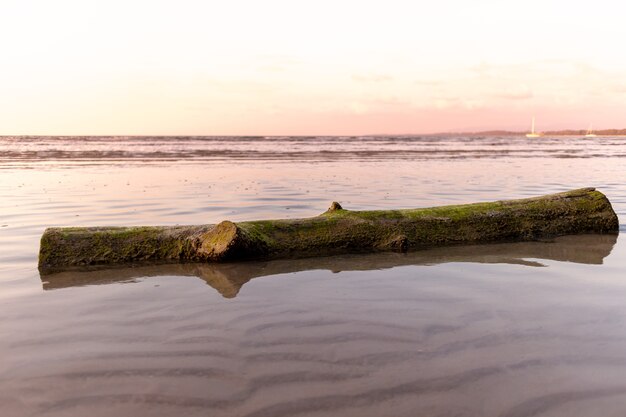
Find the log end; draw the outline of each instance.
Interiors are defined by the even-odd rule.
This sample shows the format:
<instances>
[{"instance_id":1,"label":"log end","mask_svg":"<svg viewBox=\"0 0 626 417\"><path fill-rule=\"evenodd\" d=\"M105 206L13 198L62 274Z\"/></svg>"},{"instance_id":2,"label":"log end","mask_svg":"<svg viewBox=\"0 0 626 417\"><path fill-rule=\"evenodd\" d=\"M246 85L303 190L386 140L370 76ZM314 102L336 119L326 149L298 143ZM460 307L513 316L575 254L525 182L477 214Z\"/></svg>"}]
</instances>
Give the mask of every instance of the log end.
<instances>
[{"instance_id":1,"label":"log end","mask_svg":"<svg viewBox=\"0 0 626 417\"><path fill-rule=\"evenodd\" d=\"M54 258L58 250L58 244L60 232L59 229L53 228L47 228L44 232L41 238L40 243L40 249L39 253L38 264L39 268L49 268L57 263Z\"/></svg>"},{"instance_id":2,"label":"log end","mask_svg":"<svg viewBox=\"0 0 626 417\"><path fill-rule=\"evenodd\" d=\"M200 236L197 254L201 260L218 262L225 261L248 259L255 258L263 255L266 251L266 246L263 240L249 233L236 224L230 221L223 221L205 233Z\"/></svg>"},{"instance_id":3,"label":"log end","mask_svg":"<svg viewBox=\"0 0 626 417\"><path fill-rule=\"evenodd\" d=\"M238 238L238 228L233 222L227 221L223 221L207 232L200 237L200 244L198 252L201 257L207 260L217 261L225 259L236 245Z\"/></svg>"}]
</instances>

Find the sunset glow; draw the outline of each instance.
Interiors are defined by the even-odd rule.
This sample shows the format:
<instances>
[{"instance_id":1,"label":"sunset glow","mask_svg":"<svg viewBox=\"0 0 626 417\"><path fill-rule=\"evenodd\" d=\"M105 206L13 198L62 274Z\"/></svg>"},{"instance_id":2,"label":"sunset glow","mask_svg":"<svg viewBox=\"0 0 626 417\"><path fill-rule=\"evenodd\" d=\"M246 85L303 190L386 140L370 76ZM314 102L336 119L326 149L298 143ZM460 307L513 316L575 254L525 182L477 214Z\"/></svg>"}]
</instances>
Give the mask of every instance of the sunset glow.
<instances>
[{"instance_id":1,"label":"sunset glow","mask_svg":"<svg viewBox=\"0 0 626 417\"><path fill-rule=\"evenodd\" d=\"M525 130L536 115L539 130L569 128L586 129L591 122L596 129L626 127L622 117L626 102L626 57L622 52L626 29L622 22L626 9L619 2L521 1L331 1L301 2L272 0L266 1L100 1L94 0L4 1L0 5L0 134L276 135L412 133L498 129Z\"/></svg>"}]
</instances>

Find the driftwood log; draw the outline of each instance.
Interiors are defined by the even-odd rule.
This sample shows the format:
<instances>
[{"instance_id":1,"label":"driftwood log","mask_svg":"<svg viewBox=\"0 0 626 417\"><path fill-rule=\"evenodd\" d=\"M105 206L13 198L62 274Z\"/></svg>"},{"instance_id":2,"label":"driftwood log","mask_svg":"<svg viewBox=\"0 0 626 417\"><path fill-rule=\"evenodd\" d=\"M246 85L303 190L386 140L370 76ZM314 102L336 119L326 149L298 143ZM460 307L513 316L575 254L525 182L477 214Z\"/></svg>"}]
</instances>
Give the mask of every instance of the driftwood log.
<instances>
[{"instance_id":1,"label":"driftwood log","mask_svg":"<svg viewBox=\"0 0 626 417\"><path fill-rule=\"evenodd\" d=\"M402 251L448 245L482 243L504 241L528 241L564 235L595 233L617 233L619 229L618 219L607 198L592 187L534 198L418 209L371 211L346 211L337 203L333 203L328 211L313 218L251 221L234 223L227 220L215 225L160 227L114 227L50 228L45 231L41 239L39 258L40 269L59 270L70 266L127 263L142 261L192 262L211 262L306 257L335 254L383 251Z\"/></svg>"}]
</instances>

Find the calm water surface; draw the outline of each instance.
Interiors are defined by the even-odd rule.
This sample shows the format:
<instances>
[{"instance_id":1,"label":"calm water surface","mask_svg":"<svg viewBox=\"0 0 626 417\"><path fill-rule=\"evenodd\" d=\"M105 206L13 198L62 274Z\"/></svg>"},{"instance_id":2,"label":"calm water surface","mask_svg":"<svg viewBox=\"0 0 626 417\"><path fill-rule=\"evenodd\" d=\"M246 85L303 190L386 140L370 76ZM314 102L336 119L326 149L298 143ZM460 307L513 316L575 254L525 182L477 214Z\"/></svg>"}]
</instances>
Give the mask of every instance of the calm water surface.
<instances>
[{"instance_id":1,"label":"calm water surface","mask_svg":"<svg viewBox=\"0 0 626 417\"><path fill-rule=\"evenodd\" d=\"M227 138L94 138L0 137L0 416L416 416L624 416L626 404L626 244L620 236L579 236L544 242L448 248L405 254L380 254L227 265L168 265L72 272L41 276L36 268L39 236L49 226L200 224L231 220L318 215L335 199L349 209L406 208L531 196L594 185L608 196L620 218L620 229L626 232L626 138L469 138L465 137Z\"/></svg>"}]
</instances>

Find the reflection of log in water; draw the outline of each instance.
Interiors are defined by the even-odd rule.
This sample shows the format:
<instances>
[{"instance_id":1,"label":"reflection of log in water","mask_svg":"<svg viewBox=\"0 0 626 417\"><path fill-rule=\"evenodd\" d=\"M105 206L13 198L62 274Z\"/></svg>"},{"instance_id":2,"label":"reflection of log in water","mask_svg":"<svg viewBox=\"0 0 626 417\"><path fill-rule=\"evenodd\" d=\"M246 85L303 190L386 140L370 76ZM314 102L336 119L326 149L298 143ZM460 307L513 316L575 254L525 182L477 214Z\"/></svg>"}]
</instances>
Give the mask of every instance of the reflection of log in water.
<instances>
[{"instance_id":1,"label":"reflection of log in water","mask_svg":"<svg viewBox=\"0 0 626 417\"><path fill-rule=\"evenodd\" d=\"M438 264L453 262L498 263L516 264L539 267L544 265L540 262L528 259L539 259L591 264L602 264L604 258L609 255L617 239L617 235L579 235L558 237L551 241L539 242L524 242L469 246L446 247L416 252L367 254L284 260L213 264L182 264L142 265L120 268L77 269L41 276L44 290L50 289L128 281L138 278L154 276L195 276L201 278L227 298L234 298L244 284L254 278L265 276L311 270L329 270L335 272L354 270L368 270L392 268L397 266Z\"/></svg>"}]
</instances>

